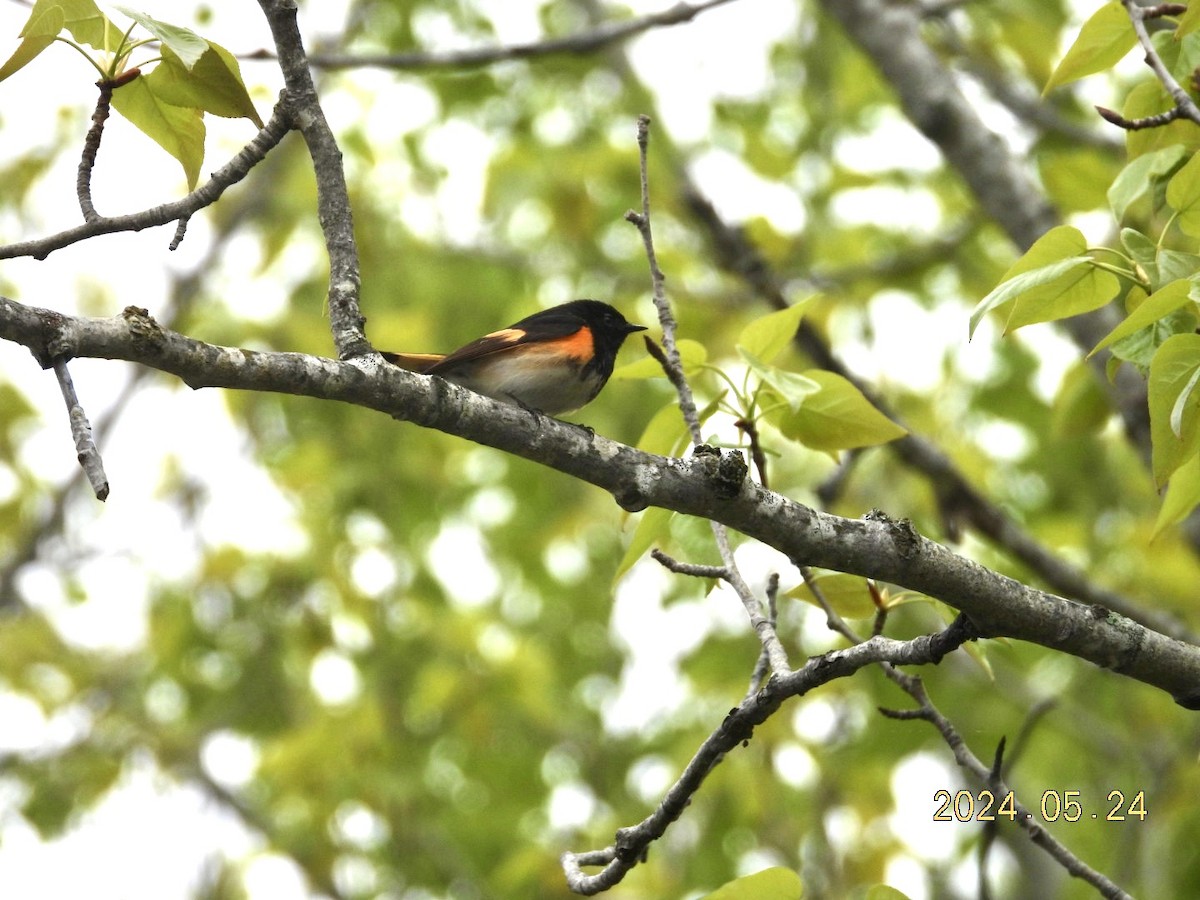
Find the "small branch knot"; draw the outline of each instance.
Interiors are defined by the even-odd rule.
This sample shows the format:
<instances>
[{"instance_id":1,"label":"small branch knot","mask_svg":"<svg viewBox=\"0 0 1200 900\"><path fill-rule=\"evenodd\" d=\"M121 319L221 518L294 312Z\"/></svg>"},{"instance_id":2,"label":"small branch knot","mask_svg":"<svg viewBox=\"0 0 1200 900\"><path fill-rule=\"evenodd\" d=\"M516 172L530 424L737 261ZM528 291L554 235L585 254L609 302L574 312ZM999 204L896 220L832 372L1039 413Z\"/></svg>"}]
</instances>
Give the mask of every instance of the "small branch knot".
<instances>
[{"instance_id":1,"label":"small branch knot","mask_svg":"<svg viewBox=\"0 0 1200 900\"><path fill-rule=\"evenodd\" d=\"M717 448L704 444L697 444L693 451L693 457L701 466L705 476L716 494L723 499L731 499L739 494L748 473L748 467L740 451L733 450L723 453Z\"/></svg>"},{"instance_id":2,"label":"small branch knot","mask_svg":"<svg viewBox=\"0 0 1200 900\"><path fill-rule=\"evenodd\" d=\"M151 345L159 343L163 337L163 330L147 309L134 306L127 306L121 314L135 343L142 345Z\"/></svg>"}]
</instances>

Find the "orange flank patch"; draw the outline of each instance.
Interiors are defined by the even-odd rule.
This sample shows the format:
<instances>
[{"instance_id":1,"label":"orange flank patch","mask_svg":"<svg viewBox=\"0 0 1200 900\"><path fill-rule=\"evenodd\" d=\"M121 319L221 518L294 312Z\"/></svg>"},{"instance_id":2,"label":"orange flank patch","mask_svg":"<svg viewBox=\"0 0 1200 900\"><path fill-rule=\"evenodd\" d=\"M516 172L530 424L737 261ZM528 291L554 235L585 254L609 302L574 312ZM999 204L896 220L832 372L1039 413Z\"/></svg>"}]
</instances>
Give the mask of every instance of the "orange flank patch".
<instances>
[{"instance_id":1,"label":"orange flank patch","mask_svg":"<svg viewBox=\"0 0 1200 900\"><path fill-rule=\"evenodd\" d=\"M551 344L557 352L581 364L587 364L592 358L594 354L594 342L591 329L584 325L572 335L554 340Z\"/></svg>"}]
</instances>

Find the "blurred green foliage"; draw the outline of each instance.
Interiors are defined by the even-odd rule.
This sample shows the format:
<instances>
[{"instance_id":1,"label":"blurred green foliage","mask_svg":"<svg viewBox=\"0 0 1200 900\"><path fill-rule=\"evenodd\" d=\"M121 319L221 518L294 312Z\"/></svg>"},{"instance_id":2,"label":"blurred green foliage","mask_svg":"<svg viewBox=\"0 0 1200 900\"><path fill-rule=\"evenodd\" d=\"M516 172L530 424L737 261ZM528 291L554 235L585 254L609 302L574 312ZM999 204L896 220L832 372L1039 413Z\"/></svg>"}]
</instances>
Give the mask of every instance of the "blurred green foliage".
<instances>
[{"instance_id":1,"label":"blurred green foliage","mask_svg":"<svg viewBox=\"0 0 1200 900\"><path fill-rule=\"evenodd\" d=\"M40 410L19 388L0 383L0 603L0 689L33 701L46 717L83 716L75 740L0 755L19 815L46 838L73 827L137 760L151 759L170 781L197 785L300 867L314 893L345 897L564 897L560 852L600 847L651 811L702 740L743 694L759 648L727 595L644 564L612 584L640 516L623 516L608 496L555 472L352 407L268 394L223 397L245 447L293 512L301 545L267 552L240 547L200 527L208 504L225 485L200 483L172 459L143 474L194 540L195 563L149 577L145 638L130 650L90 649L66 638L38 593L49 576L69 604L118 603L126 586L81 580L89 529L105 529L105 511L82 491L40 476L29 443L61 410ZM326 102L338 106L357 229L368 335L381 349L444 351L549 304L587 295L614 302L634 321L652 322L646 261L624 211L639 204L634 121L639 112L655 117L650 171L658 256L684 337L703 343L709 363L740 376L739 334L771 309L716 265L708 239L681 199L681 172L710 151L721 150L803 213L799 226L765 208L744 223L794 304L817 292L804 315L867 376L914 433L933 438L969 478L1027 529L1099 582L1192 620L1200 565L1175 528L1153 535L1160 501L1146 466L1114 423L1103 386L1046 324L1001 340L991 330L965 345L969 314L1018 256L956 177L926 151L897 155L882 133L921 143L898 115L889 86L816 5L803 2L767 47L767 78L754 92L716 96L701 138L676 139L657 84L626 64L622 49L512 61L470 71L331 73L319 77ZM798 871L808 896L847 897L892 878L896 860L919 860L930 896L968 896L982 832L978 824L940 823L936 848L905 843L936 809L932 792L915 805L901 782L913 760L941 760L950 792L968 787L932 728L877 715L907 700L877 672L866 671L789 705L717 769L680 821L610 896L626 899L696 897L766 865ZM931 695L982 759L1033 722L1011 758L1011 783L1032 809L1045 791L1079 790L1088 813L1101 811L1109 791L1146 792L1147 819L1050 826L1075 854L1140 896L1200 895L1197 723L1153 690L1030 645L983 643L986 669L960 653L923 674ZM254 240L250 270L220 258L175 309L177 328L211 342L331 354L309 160L295 140L209 214L213 242ZM1068 3L1006 0L960 6L951 22L930 21L927 38L951 62L1039 92L1052 72L1072 14ZM497 4L367 0L353 4L343 41L348 50L411 51L446 33L465 46L496 41ZM1124 160L1109 146L1021 124L1029 161L1061 212L1096 214ZM831 511L853 517L877 506L949 542L934 488L881 446L856 454ZM993 855L994 897L1089 897L1016 829L1001 827ZM663 380L617 379L575 420L632 444L672 396ZM838 464L788 438L762 423L772 487L808 504ZM43 146L5 164L0 179L0 241L25 239L29 199L53 167ZM839 645L810 606L782 596L779 627L794 660ZM223 786L204 760L213 738L234 735L253 746L257 765L244 785ZM674 556L713 562L705 524L662 516L653 532ZM548 37L588 28L589 4L533 3ZM935 603L898 606L887 633L909 638L945 623ZM686 48L699 21L643 36L638 47L661 62ZM967 537L958 549L1019 579L1033 578L1000 548ZM197 892L206 897L243 897L238 861L226 861ZM1086 104L1060 89L1047 108L1072 126L1100 129ZM796 583L785 562L745 548L747 574L760 589L772 567ZM633 694L659 712L631 727L615 723L616 701ZM621 610L662 611L637 647L622 629ZM727 382L696 367L700 406L730 401ZM745 440L716 404L705 435L732 445ZM278 312L259 309L254 278L287 292ZM786 346L774 364L801 373L813 364ZM390 115L412 125L384 142L376 137ZM931 210L921 223L895 214L895 203ZM477 174L456 170L454 150L480 162ZM89 104L88 96L45 96L45 105ZM731 4L721 16L754 17L753 4ZM28 358L4 349L3 366L29 366ZM1132 206L1144 233L1157 212ZM948 319L961 340L937 342ZM138 298L158 315L167 298ZM725 185L698 185L728 203ZM644 355L632 340L621 362Z\"/></svg>"}]
</instances>

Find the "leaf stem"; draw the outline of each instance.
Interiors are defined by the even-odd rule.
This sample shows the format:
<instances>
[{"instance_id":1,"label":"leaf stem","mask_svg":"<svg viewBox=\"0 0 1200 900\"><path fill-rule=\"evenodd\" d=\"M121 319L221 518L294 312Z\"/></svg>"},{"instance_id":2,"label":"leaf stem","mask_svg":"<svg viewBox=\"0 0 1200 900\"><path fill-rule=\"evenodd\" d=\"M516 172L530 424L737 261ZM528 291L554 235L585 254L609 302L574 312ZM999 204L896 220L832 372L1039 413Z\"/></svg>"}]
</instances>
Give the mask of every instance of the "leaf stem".
<instances>
[{"instance_id":1,"label":"leaf stem","mask_svg":"<svg viewBox=\"0 0 1200 900\"><path fill-rule=\"evenodd\" d=\"M1112 273L1121 277L1129 279L1145 286L1145 282L1135 271L1092 259L1090 262L1093 267Z\"/></svg>"},{"instance_id":2,"label":"leaf stem","mask_svg":"<svg viewBox=\"0 0 1200 900\"><path fill-rule=\"evenodd\" d=\"M97 71L101 79L108 79L109 75L82 47L71 40L57 35L54 40L65 44L73 48L83 56Z\"/></svg>"}]
</instances>

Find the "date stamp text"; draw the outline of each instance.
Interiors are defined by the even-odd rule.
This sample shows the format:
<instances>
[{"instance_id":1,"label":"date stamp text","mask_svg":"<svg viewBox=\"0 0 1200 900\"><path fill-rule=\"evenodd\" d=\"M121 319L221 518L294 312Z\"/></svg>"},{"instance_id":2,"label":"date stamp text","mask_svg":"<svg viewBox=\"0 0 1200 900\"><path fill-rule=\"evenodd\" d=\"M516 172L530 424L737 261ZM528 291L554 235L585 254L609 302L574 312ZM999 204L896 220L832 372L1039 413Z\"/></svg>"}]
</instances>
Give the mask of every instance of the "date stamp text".
<instances>
[{"instance_id":1,"label":"date stamp text","mask_svg":"<svg viewBox=\"0 0 1200 900\"><path fill-rule=\"evenodd\" d=\"M989 822L1004 819L1015 821L1020 815L1032 820L1039 812L1042 821L1049 823L1061 821L1074 823L1083 820L1122 822L1129 820L1145 821L1147 814L1144 791L1138 791L1128 798L1125 792L1114 789L1108 793L1106 802L1087 809L1080 790L1047 790L1042 793L1039 808L1035 810L1019 809L1012 790L998 798L991 790L984 789L976 791L962 790L951 792L943 789L935 792L933 799L937 807L933 814L933 821L956 822Z\"/></svg>"}]
</instances>

